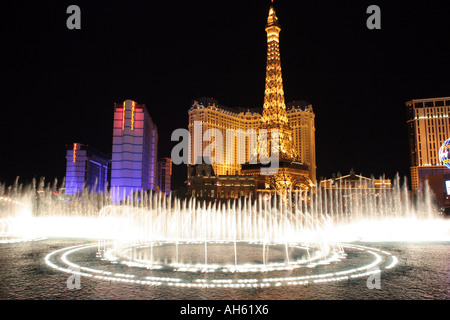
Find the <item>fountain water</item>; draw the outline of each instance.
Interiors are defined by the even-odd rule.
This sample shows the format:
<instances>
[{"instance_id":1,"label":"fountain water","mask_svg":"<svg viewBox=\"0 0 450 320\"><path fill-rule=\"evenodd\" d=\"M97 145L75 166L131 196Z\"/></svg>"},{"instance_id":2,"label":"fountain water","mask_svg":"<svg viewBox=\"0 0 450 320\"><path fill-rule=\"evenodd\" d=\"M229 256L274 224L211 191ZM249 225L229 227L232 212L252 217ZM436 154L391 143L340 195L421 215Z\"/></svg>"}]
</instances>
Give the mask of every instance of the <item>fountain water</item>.
<instances>
[{"instance_id":1,"label":"fountain water","mask_svg":"<svg viewBox=\"0 0 450 320\"><path fill-rule=\"evenodd\" d=\"M92 194L86 191L75 197L61 195L56 185L45 185L43 181L24 187L17 184L13 188L0 187L0 227L3 235L32 238L55 237L96 239L97 257L113 263L123 263L133 267L143 267L153 270L170 270L180 272L259 272L271 270L291 270L345 258L343 242L359 240L369 241L450 240L449 221L438 216L431 191L427 188L415 197L411 197L405 185L396 178L392 189L384 189L374 192L376 186L368 186L356 190L345 184L339 188L328 190L319 187L308 191L298 190L284 192L273 198L241 199L231 200L225 203L206 203L193 199L185 201L156 193L137 193L118 204L112 202L110 193ZM46 263L65 271L52 262L50 254ZM373 249L367 251L377 257L377 263L381 261ZM367 271L367 267L354 269ZM70 249L68 254L80 249ZM299 280L292 283L305 283Z\"/></svg>"},{"instance_id":2,"label":"fountain water","mask_svg":"<svg viewBox=\"0 0 450 320\"><path fill-rule=\"evenodd\" d=\"M271 247L279 249L283 247L284 255L283 259L288 265L292 263L290 253L295 246L308 244L311 248L320 248L323 254L327 255L331 249L339 250L339 245L326 238L327 219L323 217L316 221L313 215L292 209L292 204L277 198L265 200L261 197L255 201L248 199L214 205L198 202L194 199L190 201L181 201L156 194L152 197L145 196L139 201L128 202L127 206L105 206L100 212L99 219L103 221L99 234L103 235L99 247L104 253L113 239L114 251L119 255L125 255L132 260L138 259L151 264L155 263L155 246L160 254L172 254L157 257L159 261L170 260L172 265L181 266L180 257L188 258L184 250L190 251L194 247L199 250L199 244L203 245L203 268L216 264L215 259L226 260L223 256L212 256L207 254L215 247L221 247L222 251L226 251L226 247L232 247L228 264L251 264L248 259L239 258L238 247L251 245L255 247L262 246L261 250L260 265L269 264L268 253ZM197 260L190 263L201 264L197 256ZM107 236L111 234L115 235L112 240ZM294 199L300 202L298 193ZM140 250L130 250L130 248L140 248ZM145 252L144 247L150 248Z\"/></svg>"}]
</instances>

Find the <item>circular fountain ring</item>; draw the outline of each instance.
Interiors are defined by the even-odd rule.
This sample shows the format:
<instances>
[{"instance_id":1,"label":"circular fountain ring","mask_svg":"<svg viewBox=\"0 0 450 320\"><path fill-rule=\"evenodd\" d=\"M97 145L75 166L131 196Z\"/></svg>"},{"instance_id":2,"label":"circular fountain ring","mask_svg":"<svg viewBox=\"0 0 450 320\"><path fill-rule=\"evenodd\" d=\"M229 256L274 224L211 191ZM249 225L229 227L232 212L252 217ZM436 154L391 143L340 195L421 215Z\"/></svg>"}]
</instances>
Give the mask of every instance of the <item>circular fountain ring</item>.
<instances>
[{"instance_id":1,"label":"circular fountain ring","mask_svg":"<svg viewBox=\"0 0 450 320\"><path fill-rule=\"evenodd\" d=\"M268 268L263 273L261 269L253 273L226 272L214 269L207 272L188 272L179 268L165 269L161 266L153 265L153 269L144 267L136 262L125 263L119 259L106 259L94 258L97 252L98 244L89 244L70 247L57 250L48 254L45 259L47 265L57 270L68 273L96 279L121 282L142 285L183 287L194 288L260 288L276 286L282 286L303 285L347 280L369 276L394 267L398 261L396 257L385 251L360 245L344 245L345 250L352 253L352 258L343 259L345 254L334 254L321 260L302 266L314 272L310 273L300 272L301 268L285 271ZM319 266L340 263L338 271L322 273ZM352 259L359 256L364 256L368 263L355 267ZM123 271L124 264L129 266L125 274Z\"/></svg>"},{"instance_id":2,"label":"circular fountain ring","mask_svg":"<svg viewBox=\"0 0 450 320\"><path fill-rule=\"evenodd\" d=\"M337 255L324 253L311 244L304 244L268 243L253 241L207 241L187 241L181 242L162 241L158 242L129 246L119 254L113 249L107 249L104 255L105 259L136 267L143 267L149 269L160 269L184 272L251 272L281 270L291 270L305 265L309 265L327 257L336 259Z\"/></svg>"}]
</instances>

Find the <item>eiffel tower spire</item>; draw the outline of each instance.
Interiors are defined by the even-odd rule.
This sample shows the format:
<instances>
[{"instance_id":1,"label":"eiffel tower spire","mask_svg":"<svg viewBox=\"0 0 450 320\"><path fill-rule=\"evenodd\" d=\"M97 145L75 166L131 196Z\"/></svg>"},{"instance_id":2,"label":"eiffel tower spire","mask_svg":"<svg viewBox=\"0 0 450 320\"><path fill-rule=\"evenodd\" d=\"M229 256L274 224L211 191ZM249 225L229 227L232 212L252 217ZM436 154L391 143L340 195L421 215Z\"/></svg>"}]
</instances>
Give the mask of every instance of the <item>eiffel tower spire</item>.
<instances>
[{"instance_id":1,"label":"eiffel tower spire","mask_svg":"<svg viewBox=\"0 0 450 320\"><path fill-rule=\"evenodd\" d=\"M284 95L281 66L279 40L279 35L281 30L272 1L269 11L266 28L267 36L267 57L266 78L264 104L262 122L262 129L278 129L280 133L279 142L277 149L271 151L279 154L280 159L291 160L295 160L297 155L292 142L292 130L289 128Z\"/></svg>"},{"instance_id":2,"label":"eiffel tower spire","mask_svg":"<svg viewBox=\"0 0 450 320\"><path fill-rule=\"evenodd\" d=\"M263 114L261 120L257 146L256 147L256 154L259 159L259 163L250 163L243 165L241 172L245 175L251 175L255 177L258 191L264 190L263 192L270 190L275 190L280 193L284 190L294 190L298 187L308 191L314 184L310 177L309 164L302 162L300 157L295 150L293 139L293 131L288 121L283 86L280 55L280 40L279 36L281 29L272 1L267 20L267 24L265 29L267 33L267 56L266 79ZM267 156L271 157L276 156L276 160L271 159L270 168L261 160ZM316 166L315 162L310 165ZM314 182L315 180L315 170L314 172ZM275 162L276 165L272 167Z\"/></svg>"}]
</instances>

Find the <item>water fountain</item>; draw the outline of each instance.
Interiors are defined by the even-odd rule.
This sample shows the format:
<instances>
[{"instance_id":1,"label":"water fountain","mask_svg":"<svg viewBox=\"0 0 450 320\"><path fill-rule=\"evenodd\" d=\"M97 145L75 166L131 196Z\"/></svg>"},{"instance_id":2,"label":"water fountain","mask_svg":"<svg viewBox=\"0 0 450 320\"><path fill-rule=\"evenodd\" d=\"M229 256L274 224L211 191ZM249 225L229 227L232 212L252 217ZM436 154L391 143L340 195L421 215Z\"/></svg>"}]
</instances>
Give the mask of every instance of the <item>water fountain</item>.
<instances>
[{"instance_id":1,"label":"water fountain","mask_svg":"<svg viewBox=\"0 0 450 320\"><path fill-rule=\"evenodd\" d=\"M334 281L365 276L394 266L398 260L388 252L348 243L359 240L370 241L449 240L449 222L439 217L430 190L426 189L413 199L397 177L391 189L383 189L373 193L374 188L351 189L347 186L334 190L318 188L307 191L297 190L282 193L272 198L238 199L224 203L209 203L192 200L184 201L160 194L138 193L118 204L113 204L109 193L98 195L86 191L76 197L61 196L55 184L45 186L42 180L25 188L17 185L11 188L0 187L0 231L4 239L40 239L44 237L93 239L95 243L56 250L47 255L46 263L55 269L72 273L75 268L80 275L115 281L133 282L141 284L198 287L259 287L285 285L299 285L313 282ZM358 267L346 268L347 254L349 250L368 257L369 263ZM329 264L340 265L333 272L317 273L305 270ZM71 258L85 255L89 256L82 264L73 262ZM117 272L116 266L129 266L126 273Z\"/></svg>"}]
</instances>

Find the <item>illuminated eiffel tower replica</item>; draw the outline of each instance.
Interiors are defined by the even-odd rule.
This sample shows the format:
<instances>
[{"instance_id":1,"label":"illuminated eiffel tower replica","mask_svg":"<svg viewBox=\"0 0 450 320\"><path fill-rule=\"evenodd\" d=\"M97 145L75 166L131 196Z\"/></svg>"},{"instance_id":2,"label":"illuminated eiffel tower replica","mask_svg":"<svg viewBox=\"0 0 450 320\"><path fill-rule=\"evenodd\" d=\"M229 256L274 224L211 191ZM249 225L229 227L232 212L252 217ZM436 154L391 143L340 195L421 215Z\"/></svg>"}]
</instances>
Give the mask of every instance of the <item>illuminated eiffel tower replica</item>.
<instances>
[{"instance_id":1,"label":"illuminated eiffel tower replica","mask_svg":"<svg viewBox=\"0 0 450 320\"><path fill-rule=\"evenodd\" d=\"M260 129L266 130L266 134L259 133L256 154L257 159L256 164L249 163L242 165L242 174L255 176L257 186L257 191L265 193L273 193L276 191L302 189L307 190L314 185L309 176L308 166L299 162L298 156L293 144L292 131L288 124L282 78L279 42L279 34L281 30L275 11L272 4L270 8L266 27L268 47L267 54L266 82L263 114ZM264 165L260 155L272 156L280 160L276 168L273 163Z\"/></svg>"}]
</instances>

